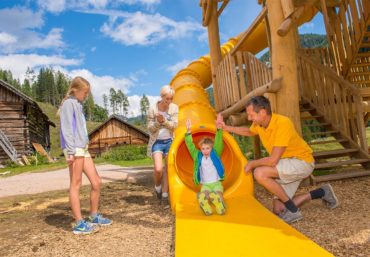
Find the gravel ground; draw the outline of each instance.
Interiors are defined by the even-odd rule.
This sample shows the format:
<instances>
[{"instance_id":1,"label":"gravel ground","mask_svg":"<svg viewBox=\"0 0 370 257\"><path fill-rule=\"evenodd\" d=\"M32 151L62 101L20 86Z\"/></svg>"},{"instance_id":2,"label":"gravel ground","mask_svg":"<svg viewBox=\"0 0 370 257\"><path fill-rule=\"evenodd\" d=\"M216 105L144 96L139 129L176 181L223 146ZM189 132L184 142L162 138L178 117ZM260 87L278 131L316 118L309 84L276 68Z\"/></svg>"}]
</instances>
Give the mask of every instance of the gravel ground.
<instances>
[{"instance_id":1,"label":"gravel ground","mask_svg":"<svg viewBox=\"0 0 370 257\"><path fill-rule=\"evenodd\" d=\"M164 211L152 194L152 177L150 173L129 176L124 180L116 181L103 185L101 211L115 221L111 227L104 227L96 234L85 236L74 236L71 232L72 221L68 202L68 192L63 190L31 195L0 198L0 256L107 256L111 257L120 256L153 256L157 257L174 255L174 227L175 217L168 211ZM341 206L334 210L327 210L320 201L312 202L302 207L304 219L293 225L297 229L336 256L370 256L370 177L335 182L331 183L341 202ZM256 196L266 207L271 208L271 197L263 188L256 186ZM89 187L85 186L81 192L82 206L88 206ZM306 192L314 187L303 187L300 192ZM88 209L84 208L83 213L88 215Z\"/></svg>"}]
</instances>

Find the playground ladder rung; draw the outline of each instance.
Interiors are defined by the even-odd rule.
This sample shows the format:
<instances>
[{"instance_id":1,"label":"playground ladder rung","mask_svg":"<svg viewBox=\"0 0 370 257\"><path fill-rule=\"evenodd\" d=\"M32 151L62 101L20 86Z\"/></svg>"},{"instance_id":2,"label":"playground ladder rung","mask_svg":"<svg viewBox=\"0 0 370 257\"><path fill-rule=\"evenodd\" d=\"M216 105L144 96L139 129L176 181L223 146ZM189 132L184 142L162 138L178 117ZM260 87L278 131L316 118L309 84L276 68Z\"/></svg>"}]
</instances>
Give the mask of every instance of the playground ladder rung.
<instances>
[{"instance_id":1,"label":"playground ladder rung","mask_svg":"<svg viewBox=\"0 0 370 257\"><path fill-rule=\"evenodd\" d=\"M370 170L352 170L354 171L349 171L340 173L324 175L315 176L311 176L311 180L312 179L314 183L322 182L326 181L339 180L347 178L351 178L365 176L370 176Z\"/></svg>"},{"instance_id":2,"label":"playground ladder rung","mask_svg":"<svg viewBox=\"0 0 370 257\"><path fill-rule=\"evenodd\" d=\"M313 116L301 117L302 120L310 120L324 117L321 115L311 115Z\"/></svg>"},{"instance_id":3,"label":"playground ladder rung","mask_svg":"<svg viewBox=\"0 0 370 257\"><path fill-rule=\"evenodd\" d=\"M327 130L329 131L320 132L322 131L318 132L308 133L305 135L312 135L310 136L319 135L334 134L339 133L339 131L335 130Z\"/></svg>"},{"instance_id":4,"label":"playground ladder rung","mask_svg":"<svg viewBox=\"0 0 370 257\"><path fill-rule=\"evenodd\" d=\"M341 156L351 153L358 152L359 150L354 148L350 148L348 149L341 149L325 151L315 152L313 154L314 158L324 158L331 157L329 158Z\"/></svg>"},{"instance_id":5,"label":"playground ladder rung","mask_svg":"<svg viewBox=\"0 0 370 257\"><path fill-rule=\"evenodd\" d=\"M321 163L315 164L315 169L322 169L336 167L346 165L357 164L366 163L364 162L369 162L369 159L350 159L352 160L339 161L333 162Z\"/></svg>"},{"instance_id":6,"label":"playground ladder rung","mask_svg":"<svg viewBox=\"0 0 370 257\"><path fill-rule=\"evenodd\" d=\"M337 139L335 140L328 140L322 141L321 140L319 141L311 142L308 144L313 145L322 144L337 143L348 142L348 140L346 139Z\"/></svg>"},{"instance_id":7,"label":"playground ladder rung","mask_svg":"<svg viewBox=\"0 0 370 257\"><path fill-rule=\"evenodd\" d=\"M330 123L324 122L322 123L307 124L303 124L303 126L308 127L322 127L327 126L332 124Z\"/></svg>"}]
</instances>

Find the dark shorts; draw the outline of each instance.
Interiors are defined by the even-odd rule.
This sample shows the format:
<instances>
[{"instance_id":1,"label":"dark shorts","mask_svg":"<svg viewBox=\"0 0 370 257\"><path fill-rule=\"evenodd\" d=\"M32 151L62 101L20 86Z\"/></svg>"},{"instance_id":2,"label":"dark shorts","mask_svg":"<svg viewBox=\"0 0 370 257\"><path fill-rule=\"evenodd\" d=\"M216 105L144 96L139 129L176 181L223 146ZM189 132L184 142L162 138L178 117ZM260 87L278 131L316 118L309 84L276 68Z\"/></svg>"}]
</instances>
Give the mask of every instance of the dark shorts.
<instances>
[{"instance_id":1,"label":"dark shorts","mask_svg":"<svg viewBox=\"0 0 370 257\"><path fill-rule=\"evenodd\" d=\"M157 153L162 153L163 155L167 155L169 151L172 141L172 139L166 139L162 140L156 140L153 145L152 148L152 154Z\"/></svg>"}]
</instances>

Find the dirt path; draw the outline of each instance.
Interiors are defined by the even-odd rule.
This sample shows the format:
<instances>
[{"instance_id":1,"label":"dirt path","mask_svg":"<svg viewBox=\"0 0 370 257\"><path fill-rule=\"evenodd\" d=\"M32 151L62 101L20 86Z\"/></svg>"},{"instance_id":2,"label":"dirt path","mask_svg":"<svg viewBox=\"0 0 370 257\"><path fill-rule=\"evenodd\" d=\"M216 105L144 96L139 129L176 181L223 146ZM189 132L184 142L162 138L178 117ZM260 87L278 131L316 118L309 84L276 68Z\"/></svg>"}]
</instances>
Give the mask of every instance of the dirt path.
<instances>
[{"instance_id":1,"label":"dirt path","mask_svg":"<svg viewBox=\"0 0 370 257\"><path fill-rule=\"evenodd\" d=\"M71 232L72 219L68 202L68 190L64 190L28 195L13 196L0 198L0 256L39 256L43 257L52 256L87 256L116 257L120 256L161 257L170 257L174 255L174 243L175 217L169 212L163 210L152 194L153 188L151 171L139 170L123 171L121 167L107 168L106 172L112 172L124 179L104 184L102 189L101 210L104 214L113 219L114 223L111 227L102 228L97 234L85 236L74 236ZM331 182L341 202L341 206L334 210L327 210L319 200L306 205L302 209L304 219L293 225L299 231L336 256L341 257L370 257L370 177ZM263 188L256 186L256 196L267 208L271 208L271 197ZM81 199L84 215L88 215L89 193L89 186L84 186L81 191ZM306 192L314 187L300 188L300 192ZM109 174L101 171L102 176ZM245 257L249 255L247 248Z\"/></svg>"},{"instance_id":2,"label":"dirt path","mask_svg":"<svg viewBox=\"0 0 370 257\"><path fill-rule=\"evenodd\" d=\"M10 177L0 179L0 198L3 197L27 194L33 194L69 188L69 170L66 168L53 171L37 173L25 173ZM107 165L97 165L96 167L98 172L102 179L103 183L121 180L127 180L137 176L152 172L152 167L145 167L125 168L115 165ZM87 177L83 174L83 185L89 184Z\"/></svg>"}]
</instances>

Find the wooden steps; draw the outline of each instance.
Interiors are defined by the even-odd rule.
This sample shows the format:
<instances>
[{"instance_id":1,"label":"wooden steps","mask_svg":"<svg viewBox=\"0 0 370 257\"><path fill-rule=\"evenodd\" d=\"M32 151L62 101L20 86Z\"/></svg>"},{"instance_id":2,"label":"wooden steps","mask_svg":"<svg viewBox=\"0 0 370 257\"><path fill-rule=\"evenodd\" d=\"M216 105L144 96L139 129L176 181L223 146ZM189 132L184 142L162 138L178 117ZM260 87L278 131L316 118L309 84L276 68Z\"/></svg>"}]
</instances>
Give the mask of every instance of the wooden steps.
<instances>
[{"instance_id":1,"label":"wooden steps","mask_svg":"<svg viewBox=\"0 0 370 257\"><path fill-rule=\"evenodd\" d=\"M314 184L319 182L364 176L370 175L370 170L361 169L361 164L370 163L370 158L359 157L354 159L353 155L362 156L359 149L355 147L349 148L345 148L344 145L348 145L349 141L341 135L341 132L333 128L330 123L326 121L324 116L319 114L314 107L307 103L301 103L300 108L301 113L305 112L310 114L310 116L305 116L301 118L302 122L302 127L308 128L309 132L305 133L304 135L309 137L322 136L324 140L317 140L313 142L309 142L309 145L324 149L332 149L330 145L326 148L325 144L333 144L335 148L339 149L317 151L312 154L316 162L315 169L315 176L311 174L311 182ZM321 130L326 129L326 131L311 132L309 131ZM329 172L329 174L319 175L320 172L325 173ZM347 167L344 171L343 167Z\"/></svg>"}]
</instances>

